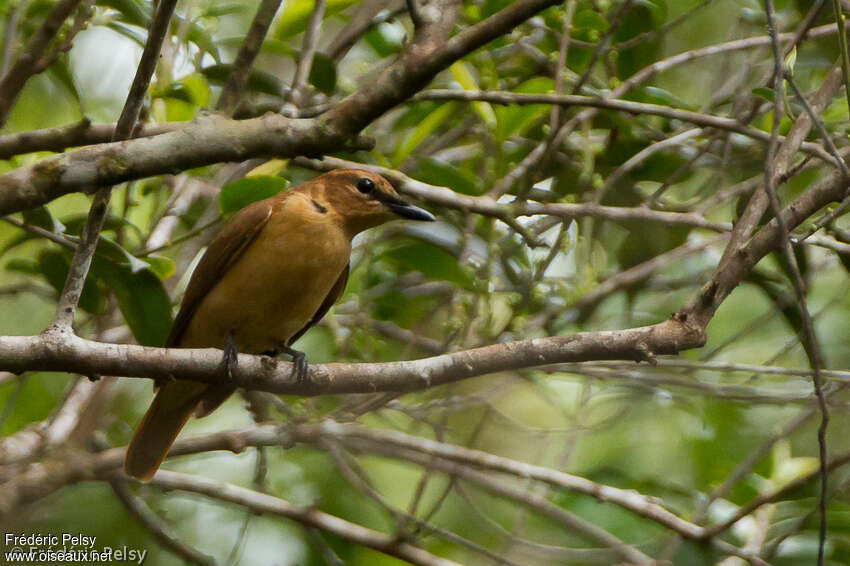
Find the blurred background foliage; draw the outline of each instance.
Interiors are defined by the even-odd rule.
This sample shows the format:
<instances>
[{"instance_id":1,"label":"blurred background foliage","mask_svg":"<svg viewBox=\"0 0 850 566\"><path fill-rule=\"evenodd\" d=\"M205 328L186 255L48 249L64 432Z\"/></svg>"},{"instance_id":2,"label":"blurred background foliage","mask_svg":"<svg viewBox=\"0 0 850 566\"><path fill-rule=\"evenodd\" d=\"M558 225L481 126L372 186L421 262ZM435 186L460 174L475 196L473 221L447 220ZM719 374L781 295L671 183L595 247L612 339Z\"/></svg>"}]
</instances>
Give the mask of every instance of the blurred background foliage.
<instances>
[{"instance_id":1,"label":"blurred background foliage","mask_svg":"<svg viewBox=\"0 0 850 566\"><path fill-rule=\"evenodd\" d=\"M721 308L710 325L706 347L679 356L689 367L600 364L502 373L408 395L284 399L275 419L355 419L371 427L393 428L556 468L657 498L679 515L699 522L722 520L752 499L817 468L816 417L780 435L783 426L812 407L811 381L805 376L719 371L710 362L808 368L792 289L777 260L768 257ZM297 343L312 362L403 360L515 339L651 324L667 318L708 278L724 245L709 230L654 222L532 216L517 220L524 233L497 219L424 203L440 217L436 226L390 225L357 238L347 291L330 316ZM213 166L118 186L77 319L82 334L102 340L162 344L190 270L218 223L243 205L314 177L308 161L259 161ZM761 1L579 0L545 12L450 67L429 88L607 95L635 73L672 55L767 32ZM577 124L565 141L500 197L500 202L544 201L700 212L714 222L732 222L763 173L764 145L743 136L705 128L675 144L654 145L694 127L675 119L602 110ZM375 150L336 156L396 170L423 182L475 196L486 194L581 108L420 100L397 107L366 130L378 140ZM459 534L518 564L606 564L612 556L529 509L468 484L397 460L356 455L362 472L388 502L405 510L422 489L416 513L442 529ZM86 25L46 71L28 82L2 133L7 134L75 123L116 121L140 56L153 5L143 0L97 0ZM258 1L185 0L180 3L143 114L152 123L187 121L213 108L256 9ZM214 453L173 459L164 466L250 486L388 533L396 524L383 507L344 477L330 453L313 445L230 454ZM139 486L139 493L180 539L227 564L324 564L321 545L298 525L189 495ZM625 99L741 119L762 130L770 131L772 54L765 43L674 66L629 91ZM400 2L387 2L374 24L347 49L337 42L361 4L350 0L328 0L309 81L308 107L319 107L352 92L402 49L413 30ZM0 334L33 335L48 326L67 271L71 250L9 224L0 222ZM149 548L148 564L181 564L128 515L107 484L87 483L68 488L26 510L13 527L24 532L80 532L98 537L98 544ZM811 482L732 528L723 538L739 547L762 535L757 551L773 565L813 564L817 550L816 482ZM609 504L516 480L521 485L649 553L683 565L729 561L713 546L681 543L660 526ZM287 0L278 12L250 78L240 113L246 116L284 107L313 1ZM849 365L847 257L822 247L800 246L799 255L828 368ZM8 436L52 417L78 376L31 373L4 377L0 386L0 434ZM94 438L103 446L125 444L151 397L151 384L143 379L112 380ZM4 68L54 3L43 0L6 0L0 7ZM847 471L839 469L831 479L827 556L830 564L850 564L850 504ZM839 53L833 34L803 41L797 48L793 76L804 93L817 89ZM90 198L74 193L18 217L31 226L79 235ZM626 287L579 308L581 297L609 278L685 244L699 247ZM185 435L248 426L253 418L238 395L208 419L190 421ZM399 561L324 534L320 536L347 565L395 564ZM492 564L494 560L437 536L417 535L427 550L469 564ZM834 394L829 447L834 454L848 450L846 398ZM806 0L776 1L780 29L794 31L814 4ZM464 1L458 25L471 25L511 3L505 0ZM798 195L828 168L814 159L782 187L783 200ZM822 116L827 132L843 140L848 126L846 101L840 96ZM768 440L774 444L723 496L709 500L709 495ZM556 70L567 10L573 14L565 69ZM48 152L0 160L0 172L34 163ZM840 219L828 228L831 237L846 242L847 221ZM790 97L782 131L804 110ZM814 20L816 26L834 21L828 6Z\"/></svg>"}]
</instances>

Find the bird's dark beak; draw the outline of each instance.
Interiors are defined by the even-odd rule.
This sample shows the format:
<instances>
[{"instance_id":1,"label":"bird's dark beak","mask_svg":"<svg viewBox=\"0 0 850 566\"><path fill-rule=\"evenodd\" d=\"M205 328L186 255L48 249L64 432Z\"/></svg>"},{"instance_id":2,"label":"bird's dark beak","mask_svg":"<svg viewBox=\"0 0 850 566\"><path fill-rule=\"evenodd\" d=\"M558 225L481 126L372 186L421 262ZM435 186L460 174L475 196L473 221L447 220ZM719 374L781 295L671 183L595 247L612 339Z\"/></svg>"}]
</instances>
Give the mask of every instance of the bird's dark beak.
<instances>
[{"instance_id":1,"label":"bird's dark beak","mask_svg":"<svg viewBox=\"0 0 850 566\"><path fill-rule=\"evenodd\" d=\"M387 203L387 207L394 213L402 217L415 220L426 221L435 221L436 219L431 213L423 209L408 203L400 202Z\"/></svg>"}]
</instances>

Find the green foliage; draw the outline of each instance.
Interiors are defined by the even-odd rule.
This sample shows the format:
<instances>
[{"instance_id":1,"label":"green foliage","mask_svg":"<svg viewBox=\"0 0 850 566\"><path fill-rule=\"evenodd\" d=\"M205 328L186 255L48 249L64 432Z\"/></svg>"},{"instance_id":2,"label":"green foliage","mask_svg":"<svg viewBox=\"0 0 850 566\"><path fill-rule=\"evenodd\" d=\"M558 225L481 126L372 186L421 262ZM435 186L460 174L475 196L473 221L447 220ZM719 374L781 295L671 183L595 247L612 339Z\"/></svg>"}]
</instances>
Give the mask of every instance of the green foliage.
<instances>
[{"instance_id":1,"label":"green foliage","mask_svg":"<svg viewBox=\"0 0 850 566\"><path fill-rule=\"evenodd\" d=\"M252 70L249 74L247 81L247 89L253 92L277 96L281 96L283 90L279 79L274 75L255 70ZM232 71L232 64L216 64L204 67L200 71L212 84L221 85L225 84Z\"/></svg>"},{"instance_id":2,"label":"green foliage","mask_svg":"<svg viewBox=\"0 0 850 566\"><path fill-rule=\"evenodd\" d=\"M337 74L334 62L329 58L318 52L313 58L309 76L309 82L321 92L329 96L333 93L336 87Z\"/></svg>"},{"instance_id":3,"label":"green foliage","mask_svg":"<svg viewBox=\"0 0 850 566\"><path fill-rule=\"evenodd\" d=\"M397 270L402 272L419 271L429 279L434 279L448 281L466 289L471 289L473 282L472 277L458 265L457 259L447 252L432 245L422 242L411 242L397 245L386 251L376 258L387 260Z\"/></svg>"},{"instance_id":4,"label":"green foliage","mask_svg":"<svg viewBox=\"0 0 850 566\"><path fill-rule=\"evenodd\" d=\"M280 177L262 175L244 178L222 187L219 197L219 208L222 214L231 214L252 203L278 194L288 187L288 182Z\"/></svg>"},{"instance_id":5,"label":"green foliage","mask_svg":"<svg viewBox=\"0 0 850 566\"><path fill-rule=\"evenodd\" d=\"M365 33L363 38L366 42L379 57L383 58L388 57L398 52L402 46L398 41L391 37L387 37L387 35L383 30L382 26L376 26Z\"/></svg>"},{"instance_id":6,"label":"green foliage","mask_svg":"<svg viewBox=\"0 0 850 566\"><path fill-rule=\"evenodd\" d=\"M421 120L410 132L398 146L392 157L392 163L396 166L400 165L416 148L424 140L444 123L458 107L457 103L450 102L440 106Z\"/></svg>"},{"instance_id":7,"label":"green foliage","mask_svg":"<svg viewBox=\"0 0 850 566\"><path fill-rule=\"evenodd\" d=\"M306 30L307 24L314 5L311 0L296 0L286 3L275 25L273 33L274 38L280 40L286 40ZM335 14L356 3L355 0L330 0L326 1L325 16L326 18Z\"/></svg>"},{"instance_id":8,"label":"green foliage","mask_svg":"<svg viewBox=\"0 0 850 566\"><path fill-rule=\"evenodd\" d=\"M150 346L164 346L172 321L170 300L159 279L152 271L145 269L136 272L129 265L117 263L96 257L92 264L92 275L103 280L113 292L122 315L139 344Z\"/></svg>"},{"instance_id":9,"label":"green foliage","mask_svg":"<svg viewBox=\"0 0 850 566\"><path fill-rule=\"evenodd\" d=\"M70 259L68 254L57 251L45 250L39 254L35 270L43 275L49 284L56 290L57 294L62 292L70 264ZM106 304L102 282L99 286L97 279L86 280L80 299L79 305L83 310L95 314L103 314ZM32 268L21 266L13 263L10 267L33 272Z\"/></svg>"}]
</instances>

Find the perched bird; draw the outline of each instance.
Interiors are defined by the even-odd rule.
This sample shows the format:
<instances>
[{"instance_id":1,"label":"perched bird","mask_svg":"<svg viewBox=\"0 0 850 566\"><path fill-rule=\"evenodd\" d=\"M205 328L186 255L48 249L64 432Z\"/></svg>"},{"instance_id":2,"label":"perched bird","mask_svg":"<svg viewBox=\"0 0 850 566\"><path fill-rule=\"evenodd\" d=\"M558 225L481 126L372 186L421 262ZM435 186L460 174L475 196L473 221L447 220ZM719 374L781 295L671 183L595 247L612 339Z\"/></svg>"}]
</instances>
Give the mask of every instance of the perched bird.
<instances>
[{"instance_id":1,"label":"perched bird","mask_svg":"<svg viewBox=\"0 0 850 566\"><path fill-rule=\"evenodd\" d=\"M166 344L167 347L195 348L217 347L225 351L223 366L225 370L235 364L236 352L255 354L286 352L292 356L297 377L306 379L306 360L303 354L291 348L291 344L319 321L341 295L347 282L352 238L359 232L397 218L432 221L433 215L402 200L388 181L376 174L361 170L334 170L282 193L247 206L234 215L211 242L193 274ZM160 383L157 394L129 444L124 465L126 473L146 481L153 476L190 415L206 416L222 403L234 390L225 377L220 385L180 380Z\"/></svg>"}]
</instances>

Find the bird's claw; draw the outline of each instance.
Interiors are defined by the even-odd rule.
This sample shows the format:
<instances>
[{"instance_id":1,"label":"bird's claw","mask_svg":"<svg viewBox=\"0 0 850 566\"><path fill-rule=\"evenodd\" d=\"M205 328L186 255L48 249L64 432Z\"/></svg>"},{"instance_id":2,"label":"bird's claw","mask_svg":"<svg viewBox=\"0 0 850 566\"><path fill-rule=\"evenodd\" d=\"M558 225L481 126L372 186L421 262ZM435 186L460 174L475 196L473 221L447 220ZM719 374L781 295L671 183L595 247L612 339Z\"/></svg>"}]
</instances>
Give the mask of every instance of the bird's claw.
<instances>
[{"instance_id":1,"label":"bird's claw","mask_svg":"<svg viewBox=\"0 0 850 566\"><path fill-rule=\"evenodd\" d=\"M294 349L285 344L279 344L275 350L274 349L275 355L281 352L289 355L293 364L292 374L295 378L297 385L305 385L308 381L308 363L305 353Z\"/></svg>"},{"instance_id":2,"label":"bird's claw","mask_svg":"<svg viewBox=\"0 0 850 566\"><path fill-rule=\"evenodd\" d=\"M238 367L238 351L234 341L232 335L228 335L224 347L222 360L219 368L227 382L232 382L234 370Z\"/></svg>"},{"instance_id":3,"label":"bird's claw","mask_svg":"<svg viewBox=\"0 0 850 566\"><path fill-rule=\"evenodd\" d=\"M299 385L305 385L308 381L308 364L306 356L303 352L296 352L296 354L292 355L293 369L293 373L296 379L296 383Z\"/></svg>"}]
</instances>

